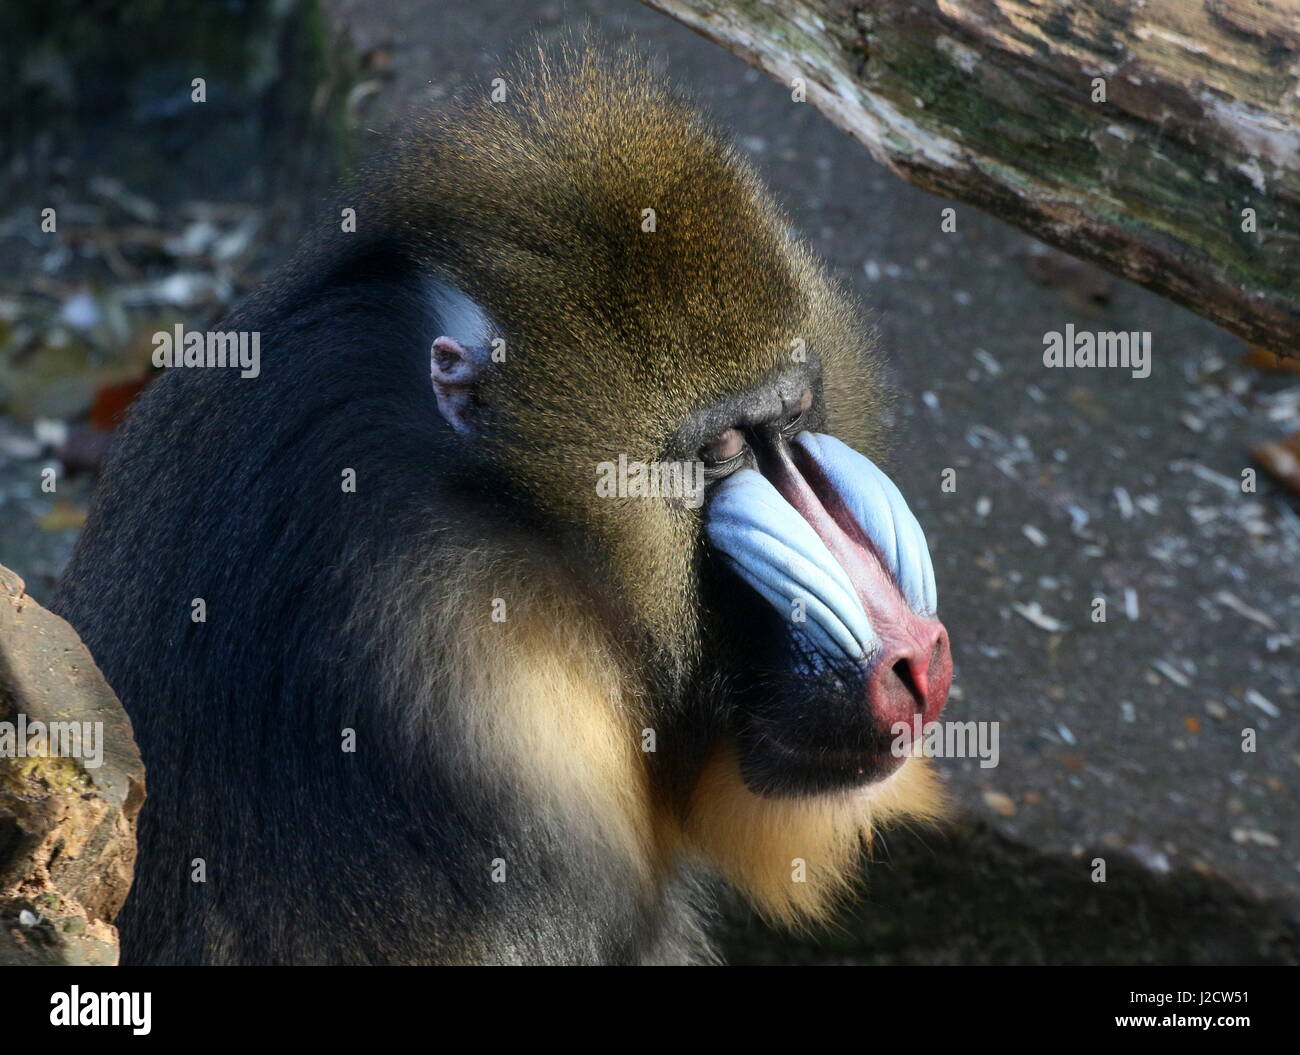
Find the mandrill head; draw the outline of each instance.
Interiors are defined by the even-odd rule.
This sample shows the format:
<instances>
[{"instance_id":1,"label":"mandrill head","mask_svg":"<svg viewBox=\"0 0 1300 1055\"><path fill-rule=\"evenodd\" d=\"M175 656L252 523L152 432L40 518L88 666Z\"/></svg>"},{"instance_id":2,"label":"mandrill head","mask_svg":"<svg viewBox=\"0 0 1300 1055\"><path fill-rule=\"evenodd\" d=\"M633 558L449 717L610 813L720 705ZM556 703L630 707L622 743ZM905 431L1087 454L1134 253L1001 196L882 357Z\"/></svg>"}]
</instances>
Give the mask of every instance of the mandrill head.
<instances>
[{"instance_id":1,"label":"mandrill head","mask_svg":"<svg viewBox=\"0 0 1300 1055\"><path fill-rule=\"evenodd\" d=\"M752 171L727 142L637 63L579 52L508 77L510 97L416 129L398 148L417 157L388 170L428 173L427 182L389 186L381 197L437 280L444 330L433 343L432 378L440 410L458 436L531 512L541 511L565 545L630 632L611 645L649 689L634 695L652 709L632 722L662 730L653 769L684 842L710 857L774 916L814 916L845 881L872 822L890 814L930 815L939 797L922 764L897 749L898 728L937 719L950 686L952 664L925 537L895 484L868 458L882 431L882 392L871 335L853 302L813 259ZM643 484L650 479L700 481L682 495ZM614 487L601 490L602 467L619 466ZM807 862L807 883L789 879L795 859ZM640 472L643 487L621 487Z\"/></svg>"}]
</instances>

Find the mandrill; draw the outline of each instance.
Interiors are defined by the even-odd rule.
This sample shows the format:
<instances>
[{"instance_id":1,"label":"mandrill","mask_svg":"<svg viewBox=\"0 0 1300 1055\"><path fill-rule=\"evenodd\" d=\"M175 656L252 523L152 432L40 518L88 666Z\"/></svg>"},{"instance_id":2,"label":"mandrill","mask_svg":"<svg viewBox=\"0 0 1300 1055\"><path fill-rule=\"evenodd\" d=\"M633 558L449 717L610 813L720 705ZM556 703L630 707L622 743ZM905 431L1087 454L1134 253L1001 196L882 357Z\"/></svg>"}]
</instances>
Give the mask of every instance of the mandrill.
<instances>
[{"instance_id":1,"label":"mandrill","mask_svg":"<svg viewBox=\"0 0 1300 1055\"><path fill-rule=\"evenodd\" d=\"M122 430L57 600L128 709L149 774L135 883L119 922L126 963L708 963L707 877L720 874L770 918L798 924L826 916L852 883L873 824L936 815L940 792L926 762L896 744L895 726L937 718L951 682L951 659L924 535L894 484L865 455L879 441L882 395L872 340L849 296L823 272L734 148L635 60L572 47L521 65L503 102L467 103L404 127L290 264L222 323L222 332L260 335L261 372L174 365L148 390Z\"/></svg>"}]
</instances>

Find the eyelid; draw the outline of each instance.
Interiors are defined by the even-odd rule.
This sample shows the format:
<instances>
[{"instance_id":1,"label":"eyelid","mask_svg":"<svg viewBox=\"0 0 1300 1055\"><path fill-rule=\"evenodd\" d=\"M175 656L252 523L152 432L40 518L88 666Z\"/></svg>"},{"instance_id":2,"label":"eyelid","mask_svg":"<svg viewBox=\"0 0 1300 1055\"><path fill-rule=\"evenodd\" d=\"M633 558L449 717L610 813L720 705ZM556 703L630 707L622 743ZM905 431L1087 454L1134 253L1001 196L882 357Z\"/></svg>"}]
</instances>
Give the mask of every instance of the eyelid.
<instances>
[{"instance_id":1,"label":"eyelid","mask_svg":"<svg viewBox=\"0 0 1300 1055\"><path fill-rule=\"evenodd\" d=\"M704 475L706 479L715 480L729 475L742 465L749 452L749 447L747 442L740 452L725 460L712 463L704 462Z\"/></svg>"},{"instance_id":2,"label":"eyelid","mask_svg":"<svg viewBox=\"0 0 1300 1055\"><path fill-rule=\"evenodd\" d=\"M711 437L700 448L701 452L717 446L728 446L735 440L739 440L742 450L747 442L746 434L743 427L733 425L722 430Z\"/></svg>"}]
</instances>

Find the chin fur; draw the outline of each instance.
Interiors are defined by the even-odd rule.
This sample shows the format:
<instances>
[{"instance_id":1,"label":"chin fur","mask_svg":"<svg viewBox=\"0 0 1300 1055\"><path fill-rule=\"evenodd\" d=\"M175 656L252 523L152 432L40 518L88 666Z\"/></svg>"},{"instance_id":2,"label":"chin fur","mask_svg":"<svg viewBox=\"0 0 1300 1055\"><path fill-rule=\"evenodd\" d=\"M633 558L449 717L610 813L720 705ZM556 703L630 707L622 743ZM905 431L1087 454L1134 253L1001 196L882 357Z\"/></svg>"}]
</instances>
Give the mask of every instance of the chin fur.
<instances>
[{"instance_id":1,"label":"chin fur","mask_svg":"<svg viewBox=\"0 0 1300 1055\"><path fill-rule=\"evenodd\" d=\"M685 827L689 847L707 859L769 919L795 929L826 921L859 881L863 847L869 847L874 829L890 823L938 820L945 810L941 784L926 758L913 758L880 783L809 797L773 797L757 795L745 785L735 749L720 750L707 764L694 794Z\"/></svg>"}]
</instances>

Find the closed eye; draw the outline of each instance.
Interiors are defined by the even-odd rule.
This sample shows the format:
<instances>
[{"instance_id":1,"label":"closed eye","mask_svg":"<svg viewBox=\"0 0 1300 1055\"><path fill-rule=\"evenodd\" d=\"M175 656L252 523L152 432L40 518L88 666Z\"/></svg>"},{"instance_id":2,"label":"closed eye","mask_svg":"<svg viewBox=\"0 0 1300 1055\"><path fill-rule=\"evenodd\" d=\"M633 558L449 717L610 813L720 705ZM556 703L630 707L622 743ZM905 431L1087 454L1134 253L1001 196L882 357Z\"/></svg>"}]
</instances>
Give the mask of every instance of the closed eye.
<instances>
[{"instance_id":1,"label":"closed eye","mask_svg":"<svg viewBox=\"0 0 1300 1055\"><path fill-rule=\"evenodd\" d=\"M724 430L716 435L699 449L698 457L704 464L706 478L715 479L728 475L742 465L748 452L748 445L743 432L738 428L733 427Z\"/></svg>"},{"instance_id":2,"label":"closed eye","mask_svg":"<svg viewBox=\"0 0 1300 1055\"><path fill-rule=\"evenodd\" d=\"M729 459L719 462L705 462L704 477L709 480L716 480L726 477L744 465L749 448L745 450Z\"/></svg>"}]
</instances>

